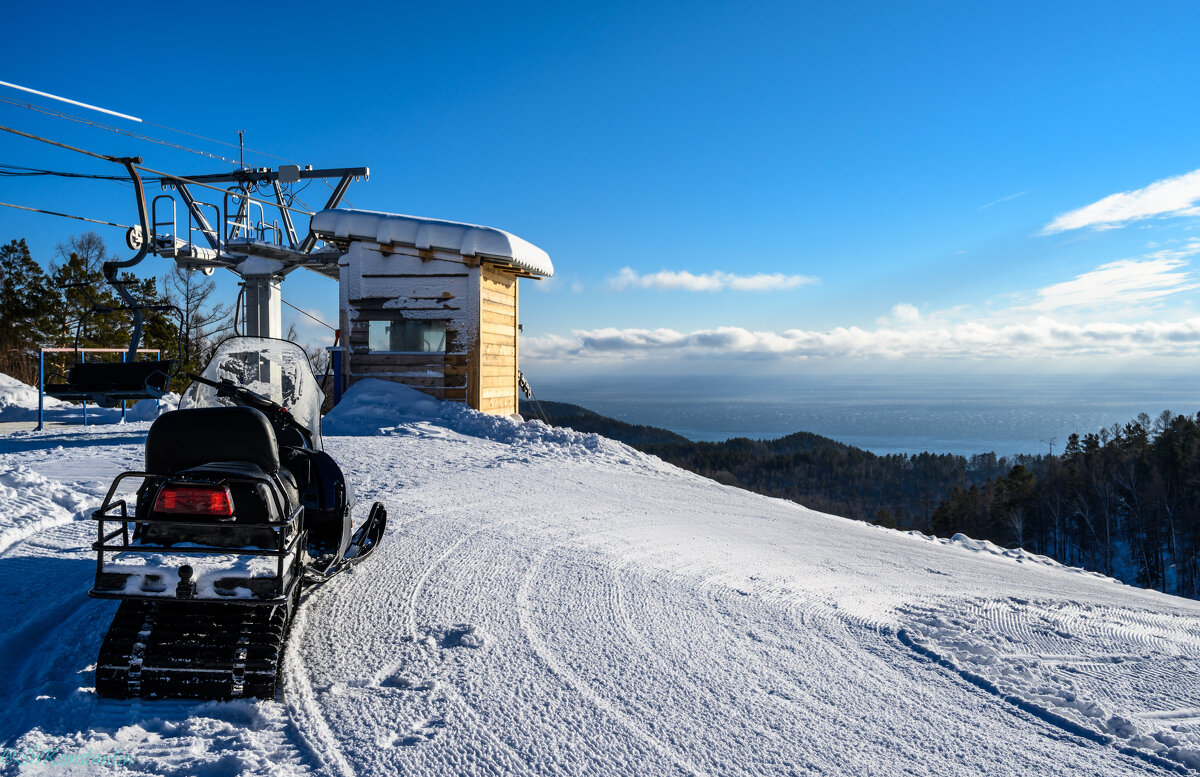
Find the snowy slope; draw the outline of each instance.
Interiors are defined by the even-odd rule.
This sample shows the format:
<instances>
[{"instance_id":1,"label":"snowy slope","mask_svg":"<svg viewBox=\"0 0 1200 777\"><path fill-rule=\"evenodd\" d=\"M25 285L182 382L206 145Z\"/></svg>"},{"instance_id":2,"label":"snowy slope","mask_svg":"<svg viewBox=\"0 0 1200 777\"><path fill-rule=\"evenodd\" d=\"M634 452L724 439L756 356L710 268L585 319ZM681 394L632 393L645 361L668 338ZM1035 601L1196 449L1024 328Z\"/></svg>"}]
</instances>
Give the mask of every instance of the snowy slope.
<instances>
[{"instance_id":1,"label":"snowy slope","mask_svg":"<svg viewBox=\"0 0 1200 777\"><path fill-rule=\"evenodd\" d=\"M8 615L0 649L4 683L0 742L33 760L0 768L6 773L95 773L97 766L64 763L107 754L113 774L641 774L1158 774L1200 767L1200 604L1129 587L1037 557L968 540L938 541L864 525L718 485L602 438L490 417L412 396L397 386L346 401L327 426L326 446L353 476L361 503L384 500L393 517L386 543L372 559L308 597L300 610L288 648L283 692L277 701L214 703L96 701L89 671L115 605L85 598L95 562L88 550L95 526L79 519L81 504L97 501L114 473L139 463L146 424L0 437L0 611Z\"/></svg>"}]
</instances>

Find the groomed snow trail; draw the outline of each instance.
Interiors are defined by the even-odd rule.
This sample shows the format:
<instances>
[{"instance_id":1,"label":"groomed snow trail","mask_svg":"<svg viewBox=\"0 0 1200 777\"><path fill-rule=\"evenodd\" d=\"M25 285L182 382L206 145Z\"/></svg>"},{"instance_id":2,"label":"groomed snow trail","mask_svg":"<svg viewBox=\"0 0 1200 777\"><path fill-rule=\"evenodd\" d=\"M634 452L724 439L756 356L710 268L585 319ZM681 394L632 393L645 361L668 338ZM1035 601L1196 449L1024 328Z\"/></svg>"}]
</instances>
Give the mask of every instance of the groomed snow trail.
<instances>
[{"instance_id":1,"label":"groomed snow trail","mask_svg":"<svg viewBox=\"0 0 1200 777\"><path fill-rule=\"evenodd\" d=\"M1110 580L967 540L939 541L872 527L718 485L598 437L458 414L404 421L375 436L327 437L325 446L351 476L361 505L384 500L392 517L387 540L373 558L306 598L290 639L278 701L197 704L96 702L89 670L115 605L85 599L93 568L91 521L78 521L70 495L97 501L112 474L139 461L145 426L0 437L0 480L18 470L21 505L47 499L62 511L44 526L21 519L29 509L0 506L0 586L0 606L12 619L0 639L0 666L8 679L0 721L0 745L128 753L133 763L103 767L116 774L564 774L619 775L1166 774L1200 767L1200 604L1127 587ZM59 764L1 766L8 773L69 773Z\"/></svg>"}]
</instances>

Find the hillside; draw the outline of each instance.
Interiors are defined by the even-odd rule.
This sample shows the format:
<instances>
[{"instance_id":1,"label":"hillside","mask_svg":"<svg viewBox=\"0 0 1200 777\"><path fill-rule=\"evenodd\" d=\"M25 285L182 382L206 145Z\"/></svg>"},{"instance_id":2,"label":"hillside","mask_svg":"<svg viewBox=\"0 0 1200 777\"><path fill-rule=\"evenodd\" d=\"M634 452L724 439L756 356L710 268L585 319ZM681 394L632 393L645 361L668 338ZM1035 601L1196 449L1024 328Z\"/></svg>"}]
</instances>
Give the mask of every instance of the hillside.
<instances>
[{"instance_id":1,"label":"hillside","mask_svg":"<svg viewBox=\"0 0 1200 777\"><path fill-rule=\"evenodd\" d=\"M542 418L552 425L605 435L702 476L769 496L790 499L814 509L896 528L930 530L932 513L957 489L965 489L1007 474L1013 462L989 453L968 458L947 454L879 455L812 433L798 432L772 440L735 438L720 442L694 442L668 430L622 422L569 403L541 402L539 408L523 401L520 408L527 418Z\"/></svg>"},{"instance_id":2,"label":"hillside","mask_svg":"<svg viewBox=\"0 0 1200 777\"><path fill-rule=\"evenodd\" d=\"M599 434L635 447L654 444L686 444L691 443L686 437L657 427L631 424L607 417L577 405L554 401L533 403L522 399L519 404L520 412L526 419L540 419L553 426L567 427L582 432Z\"/></svg>"},{"instance_id":3,"label":"hillside","mask_svg":"<svg viewBox=\"0 0 1200 777\"><path fill-rule=\"evenodd\" d=\"M459 406L358 392L326 420L327 448L352 475L360 501L384 500L394 519L378 554L304 600L288 645L283 690L276 701L98 703L91 689L96 650L116 605L85 598L94 568L92 522L80 519L120 469L139 466L147 424L16 434L0 438L0 606L9 620L0 640L4 684L0 744L30 754L107 757L111 774L327 774L331 775L564 774L845 774L1022 775L1060 773L1124 775L1200 769L1200 604L1127 586L1037 557L964 538L941 541L839 518L715 483L599 436L476 414Z\"/></svg>"}]
</instances>

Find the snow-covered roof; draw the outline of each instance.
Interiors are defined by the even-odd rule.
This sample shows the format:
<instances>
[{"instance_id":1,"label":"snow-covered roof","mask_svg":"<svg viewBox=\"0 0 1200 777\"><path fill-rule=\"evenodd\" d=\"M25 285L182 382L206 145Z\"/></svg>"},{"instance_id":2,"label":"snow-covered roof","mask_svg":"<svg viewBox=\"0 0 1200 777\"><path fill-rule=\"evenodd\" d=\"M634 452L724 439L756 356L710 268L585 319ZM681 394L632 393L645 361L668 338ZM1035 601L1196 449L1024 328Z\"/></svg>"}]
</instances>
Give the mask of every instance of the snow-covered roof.
<instances>
[{"instance_id":1,"label":"snow-covered roof","mask_svg":"<svg viewBox=\"0 0 1200 777\"><path fill-rule=\"evenodd\" d=\"M525 240L495 228L442 220L362 210L334 209L319 212L312 217L309 227L316 236L323 239L360 240L375 242L381 245L404 245L422 249L439 249L453 251L465 256L484 258L507 264L535 275L548 277L553 275L553 265L545 252Z\"/></svg>"}]
</instances>

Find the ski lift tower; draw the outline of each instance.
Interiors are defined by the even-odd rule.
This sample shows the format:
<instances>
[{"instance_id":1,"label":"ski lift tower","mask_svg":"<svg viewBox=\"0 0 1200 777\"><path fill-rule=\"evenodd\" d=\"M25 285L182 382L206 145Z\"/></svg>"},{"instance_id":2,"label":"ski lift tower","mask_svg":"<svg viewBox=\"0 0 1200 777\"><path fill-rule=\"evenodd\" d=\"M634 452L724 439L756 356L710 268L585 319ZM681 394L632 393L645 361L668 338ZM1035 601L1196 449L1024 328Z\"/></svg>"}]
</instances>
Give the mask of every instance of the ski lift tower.
<instances>
[{"instance_id":1,"label":"ski lift tower","mask_svg":"<svg viewBox=\"0 0 1200 777\"><path fill-rule=\"evenodd\" d=\"M317 246L318 238L306 229L304 238L299 237L294 216L311 217L315 213L293 207L293 185L314 179L337 180L323 209L337 208L353 180L370 178L368 167L321 169L286 164L277 168L245 168L226 173L182 177L160 172L163 189L175 189L183 205L182 214L173 194L160 194L151 200L149 217L149 252L175 261L178 266L211 274L216 267L231 270L242 278L241 314L246 336L282 337L282 307L281 282L290 272L303 267L336 280L339 276L338 261L344 252L331 245ZM142 230L135 226L126 235L131 250L141 248ZM219 203L197 199L194 188L217 193ZM267 213L279 213L268 222ZM186 213L182 232L180 219Z\"/></svg>"}]
</instances>

